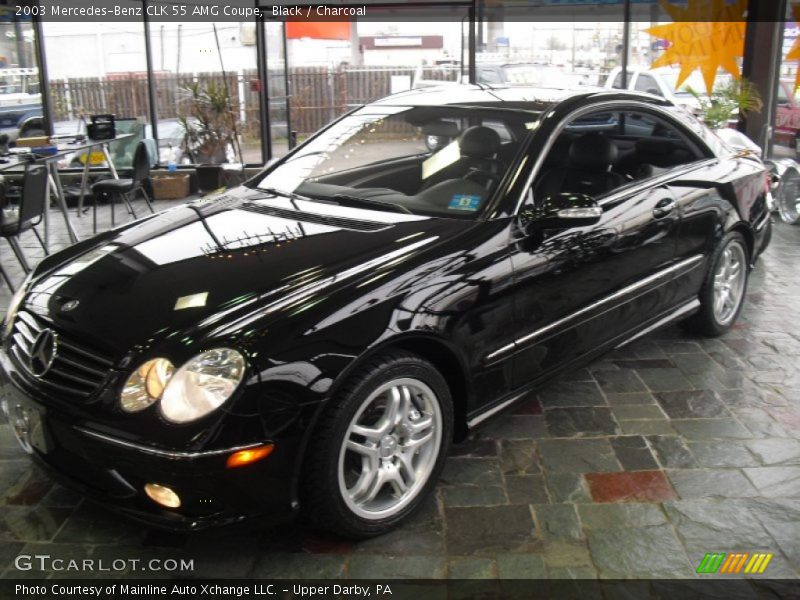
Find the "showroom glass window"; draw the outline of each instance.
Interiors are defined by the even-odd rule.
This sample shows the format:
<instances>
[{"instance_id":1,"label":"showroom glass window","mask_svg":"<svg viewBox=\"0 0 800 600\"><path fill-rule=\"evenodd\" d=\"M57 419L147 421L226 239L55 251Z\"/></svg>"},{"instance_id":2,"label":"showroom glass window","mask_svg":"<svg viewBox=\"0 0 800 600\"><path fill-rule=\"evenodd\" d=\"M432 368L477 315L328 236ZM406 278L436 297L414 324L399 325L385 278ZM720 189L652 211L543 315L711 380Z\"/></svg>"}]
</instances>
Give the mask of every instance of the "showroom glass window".
<instances>
[{"instance_id":1,"label":"showroom glass window","mask_svg":"<svg viewBox=\"0 0 800 600\"><path fill-rule=\"evenodd\" d=\"M778 59L779 63L779 74L775 98L774 117L774 131L771 151L771 155L776 158L796 158L800 157L800 96L795 87L796 76L799 66L797 61L786 61L785 57L789 52L800 35L800 26L796 23L792 14L792 4L788 3L783 34L783 42Z\"/></svg>"},{"instance_id":2,"label":"showroom glass window","mask_svg":"<svg viewBox=\"0 0 800 600\"><path fill-rule=\"evenodd\" d=\"M140 139L150 138L148 88L143 21L137 20L106 22L84 21L60 22L45 21L41 24L49 79L49 89L54 135L86 134L86 123L93 114L113 114L119 122L117 129L134 135L133 141L112 148L116 167L123 169L131 165L136 142ZM102 156L68 156L60 166L65 167L81 167L85 160L90 160L94 166L103 166ZM139 2L130 2L135 7Z\"/></svg>"},{"instance_id":3,"label":"showroom glass window","mask_svg":"<svg viewBox=\"0 0 800 600\"><path fill-rule=\"evenodd\" d=\"M232 119L224 119L224 127L234 130L236 141L226 149L223 161L259 165L263 163L261 147L260 88L257 67L256 22L193 22L189 20L182 23L154 21L150 23L150 37L156 86L156 107L161 163L165 164L172 160L179 164L208 162L196 148L187 148L183 141L182 119L192 120L196 109L192 86L202 93L211 93L214 98L225 97ZM162 3L151 3L157 7Z\"/></svg>"}]
</instances>

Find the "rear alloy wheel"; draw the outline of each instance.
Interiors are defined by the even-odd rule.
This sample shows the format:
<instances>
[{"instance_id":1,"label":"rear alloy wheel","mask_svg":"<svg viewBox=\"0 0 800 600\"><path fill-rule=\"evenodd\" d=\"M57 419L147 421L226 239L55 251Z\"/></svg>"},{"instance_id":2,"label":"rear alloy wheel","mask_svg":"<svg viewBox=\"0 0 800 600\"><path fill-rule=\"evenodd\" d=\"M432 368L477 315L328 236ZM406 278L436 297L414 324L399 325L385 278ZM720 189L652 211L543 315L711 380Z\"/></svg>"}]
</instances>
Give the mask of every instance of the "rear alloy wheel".
<instances>
[{"instance_id":1,"label":"rear alloy wheel","mask_svg":"<svg viewBox=\"0 0 800 600\"><path fill-rule=\"evenodd\" d=\"M749 267L747 246L740 232L731 232L719 244L712 258L712 262L699 296L701 306L698 312L687 322L690 328L706 335L715 336L721 335L731 327L740 313L746 293Z\"/></svg>"},{"instance_id":2,"label":"rear alloy wheel","mask_svg":"<svg viewBox=\"0 0 800 600\"><path fill-rule=\"evenodd\" d=\"M745 286L747 277L746 252L742 245L737 243L730 243L723 252L718 263L716 272L714 276L714 313L716 320L720 325L727 326L732 323L740 308L744 295Z\"/></svg>"},{"instance_id":3,"label":"rear alloy wheel","mask_svg":"<svg viewBox=\"0 0 800 600\"><path fill-rule=\"evenodd\" d=\"M430 363L414 355L399 351L385 354L370 360L347 382L324 411L306 455L302 499L304 513L317 527L345 536L357 538L369 537L386 532L413 512L434 486L443 465L452 435L453 420L452 403L448 387L443 377Z\"/></svg>"}]
</instances>

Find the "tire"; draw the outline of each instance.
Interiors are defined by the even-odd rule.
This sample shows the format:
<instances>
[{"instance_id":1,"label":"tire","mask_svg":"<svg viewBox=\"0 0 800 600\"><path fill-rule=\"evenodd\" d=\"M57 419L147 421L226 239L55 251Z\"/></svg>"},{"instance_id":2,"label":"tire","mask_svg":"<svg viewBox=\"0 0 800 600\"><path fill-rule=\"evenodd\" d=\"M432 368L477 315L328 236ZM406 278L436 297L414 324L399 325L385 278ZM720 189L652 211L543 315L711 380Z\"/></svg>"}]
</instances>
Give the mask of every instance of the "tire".
<instances>
[{"instance_id":1,"label":"tire","mask_svg":"<svg viewBox=\"0 0 800 600\"><path fill-rule=\"evenodd\" d=\"M740 232L731 232L724 237L717 246L712 256L709 269L700 291L699 298L701 305L699 311L686 321L687 328L692 331L710 337L715 337L727 332L736 321L741 311L747 290L749 270L749 252L744 238ZM734 279L734 264L738 260L739 268ZM722 298L728 298L730 302L723 302Z\"/></svg>"},{"instance_id":2,"label":"tire","mask_svg":"<svg viewBox=\"0 0 800 600\"><path fill-rule=\"evenodd\" d=\"M362 539L385 533L412 514L435 486L449 448L453 429L453 412L450 391L443 377L430 363L411 353L393 351L370 359L349 379L324 410L307 450L301 481L301 511L313 526L344 537Z\"/></svg>"}]
</instances>

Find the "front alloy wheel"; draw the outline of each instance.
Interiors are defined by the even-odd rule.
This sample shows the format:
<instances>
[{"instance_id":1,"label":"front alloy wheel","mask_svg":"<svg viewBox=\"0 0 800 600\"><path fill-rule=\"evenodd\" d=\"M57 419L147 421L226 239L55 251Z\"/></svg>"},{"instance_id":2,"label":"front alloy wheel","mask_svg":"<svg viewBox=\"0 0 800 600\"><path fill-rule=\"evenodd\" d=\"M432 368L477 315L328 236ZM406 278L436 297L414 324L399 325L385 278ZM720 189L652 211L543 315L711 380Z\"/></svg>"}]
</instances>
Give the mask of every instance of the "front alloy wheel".
<instances>
[{"instance_id":1,"label":"front alloy wheel","mask_svg":"<svg viewBox=\"0 0 800 600\"><path fill-rule=\"evenodd\" d=\"M354 514L366 519L382 519L396 515L416 497L434 469L441 444L442 428L442 413L433 390L421 380L402 377L383 384L367 397L351 421L340 450L338 467L339 489L346 504Z\"/></svg>"},{"instance_id":2,"label":"front alloy wheel","mask_svg":"<svg viewBox=\"0 0 800 600\"><path fill-rule=\"evenodd\" d=\"M442 468L452 435L453 421L452 401L446 381L432 365L418 356L400 351L390 351L367 361L341 388L325 408L306 451L301 492L302 510L315 527L349 537L362 538L384 533L409 516L431 491Z\"/></svg>"}]
</instances>

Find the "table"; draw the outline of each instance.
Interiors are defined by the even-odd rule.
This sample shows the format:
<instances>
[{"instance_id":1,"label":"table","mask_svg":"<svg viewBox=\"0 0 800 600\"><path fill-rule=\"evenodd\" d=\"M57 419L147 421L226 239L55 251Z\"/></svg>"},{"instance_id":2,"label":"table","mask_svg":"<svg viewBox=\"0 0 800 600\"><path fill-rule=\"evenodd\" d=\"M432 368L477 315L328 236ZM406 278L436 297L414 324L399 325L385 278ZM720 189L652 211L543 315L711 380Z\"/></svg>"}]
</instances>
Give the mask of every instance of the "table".
<instances>
[{"instance_id":1,"label":"table","mask_svg":"<svg viewBox=\"0 0 800 600\"><path fill-rule=\"evenodd\" d=\"M52 192L58 206L61 211L72 243L81 241L70 219L65 196L57 164L59 160L72 153L87 151L87 156L82 175L79 199L78 216L80 218L87 185L92 149L100 147L113 178L120 179L108 150L109 144L133 137L133 133L126 133L107 140L92 140L87 138L80 141L56 143L57 153L46 156L36 156L33 160L23 159L13 154L9 155L9 163L0 163L0 172L7 171L34 163L46 164L48 171L48 184L46 192L47 196ZM49 253L49 205L43 214L44 228L44 242L45 248Z\"/></svg>"}]
</instances>

